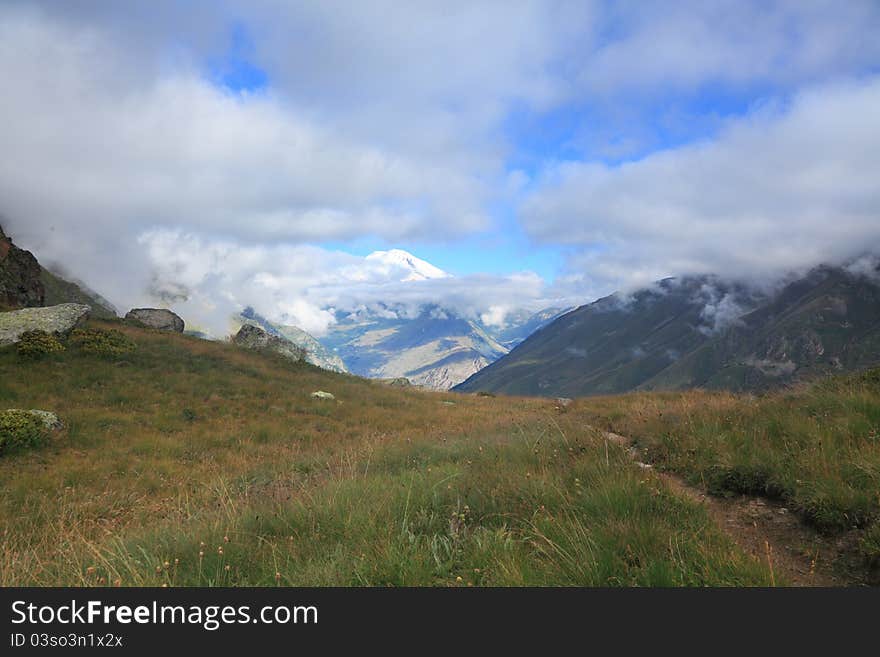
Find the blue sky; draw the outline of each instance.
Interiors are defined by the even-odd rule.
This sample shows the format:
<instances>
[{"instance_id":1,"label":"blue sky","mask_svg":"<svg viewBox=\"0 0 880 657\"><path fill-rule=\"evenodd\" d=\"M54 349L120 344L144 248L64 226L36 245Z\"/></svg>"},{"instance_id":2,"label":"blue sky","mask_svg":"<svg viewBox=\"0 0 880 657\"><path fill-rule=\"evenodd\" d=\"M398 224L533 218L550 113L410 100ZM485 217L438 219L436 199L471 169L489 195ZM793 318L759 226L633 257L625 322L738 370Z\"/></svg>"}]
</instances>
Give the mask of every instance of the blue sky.
<instances>
[{"instance_id":1,"label":"blue sky","mask_svg":"<svg viewBox=\"0 0 880 657\"><path fill-rule=\"evenodd\" d=\"M538 111L524 103L515 103L506 111L500 127L509 148L504 164L504 174L521 172L533 179L548 161L587 160L613 166L641 159L653 152L666 150L697 141L711 139L730 118L746 115L757 104L769 99L784 100L787 89L759 82L736 85L707 81L696 87L629 98L613 103L578 99L546 111ZM389 241L377 236L367 236L345 241L320 241L321 246L364 256L374 251L402 247L457 276L482 273L500 274L529 269L551 283L564 266L566 249L560 245L536 243L528 239L516 217L516 202L502 197L488 208L491 219L490 229L481 234L448 240ZM269 92L273 88L270 76L256 61L254 40L245 24L236 21L228 30L228 46L222 55L207 59L206 79L228 93L245 96ZM606 41L613 40L616 31L611 29L602 36Z\"/></svg>"},{"instance_id":2,"label":"blue sky","mask_svg":"<svg viewBox=\"0 0 880 657\"><path fill-rule=\"evenodd\" d=\"M0 207L6 228L44 260L58 262L83 281L107 280L100 291L122 307L147 302L170 291L219 316L243 304L321 332L335 307L370 304L389 294L413 304L441 301L473 315L560 303L578 303L670 275L713 272L728 277L769 279L825 261L844 262L880 244L876 182L880 177L880 39L880 5L872 0L790 2L681 0L669 3L544 0L401 3L389 0L277 3L270 0L163 0L126 7L111 1L10 0L0 5L0 73L5 85L0 117L0 138L13 156L0 165ZM398 286L406 273L364 259L370 252L402 248L456 276L452 282ZM70 254L71 239L85 246Z\"/></svg>"},{"instance_id":3,"label":"blue sky","mask_svg":"<svg viewBox=\"0 0 880 657\"><path fill-rule=\"evenodd\" d=\"M236 23L229 27L229 42L227 50L221 56L209 58L206 64L207 71L206 76L211 83L236 94L258 93L265 90L270 84L268 74L253 61L254 46L253 41L245 25L241 23Z\"/></svg>"}]
</instances>

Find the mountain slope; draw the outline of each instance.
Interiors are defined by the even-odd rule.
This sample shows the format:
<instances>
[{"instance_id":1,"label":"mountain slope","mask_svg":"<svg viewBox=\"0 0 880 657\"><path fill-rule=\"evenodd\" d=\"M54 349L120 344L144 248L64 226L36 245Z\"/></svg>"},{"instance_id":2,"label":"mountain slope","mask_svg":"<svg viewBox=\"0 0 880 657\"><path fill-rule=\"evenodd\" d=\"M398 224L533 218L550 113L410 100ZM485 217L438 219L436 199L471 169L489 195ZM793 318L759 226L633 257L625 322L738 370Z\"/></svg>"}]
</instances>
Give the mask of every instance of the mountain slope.
<instances>
[{"instance_id":1,"label":"mountain slope","mask_svg":"<svg viewBox=\"0 0 880 657\"><path fill-rule=\"evenodd\" d=\"M513 313L506 320L506 324L500 329L486 328L499 343L510 350L534 333L567 312L574 309L570 308L551 307L533 313L525 310Z\"/></svg>"},{"instance_id":2,"label":"mountain slope","mask_svg":"<svg viewBox=\"0 0 880 657\"><path fill-rule=\"evenodd\" d=\"M728 330L672 365L659 375L641 387L645 389L680 389L690 387L720 388L738 390L761 390L786 381L839 371L855 370L880 364L880 287L869 279L838 268L819 267L807 276L784 287L770 302L743 316Z\"/></svg>"},{"instance_id":3,"label":"mountain slope","mask_svg":"<svg viewBox=\"0 0 880 657\"><path fill-rule=\"evenodd\" d=\"M117 317L117 313L112 304L98 294L90 290L83 285L71 282L42 267L40 276L45 292L45 298L44 305L49 306L64 303L78 303L91 306L93 318L110 319Z\"/></svg>"},{"instance_id":4,"label":"mountain slope","mask_svg":"<svg viewBox=\"0 0 880 657\"><path fill-rule=\"evenodd\" d=\"M342 373L348 373L345 363L339 356L326 349L320 342L308 333L295 326L275 324L255 312L253 308L247 307L241 314L239 320L259 326L272 335L283 338L305 351L305 360L310 363L325 370Z\"/></svg>"},{"instance_id":5,"label":"mountain slope","mask_svg":"<svg viewBox=\"0 0 880 657\"><path fill-rule=\"evenodd\" d=\"M668 279L626 298L616 294L568 313L527 339L509 354L463 383L455 390L555 396L576 396L619 393L639 389L679 389L697 386L743 390L758 390L833 369L855 369L880 363L880 289L871 279L825 266L787 285L771 297L709 277Z\"/></svg>"}]
</instances>

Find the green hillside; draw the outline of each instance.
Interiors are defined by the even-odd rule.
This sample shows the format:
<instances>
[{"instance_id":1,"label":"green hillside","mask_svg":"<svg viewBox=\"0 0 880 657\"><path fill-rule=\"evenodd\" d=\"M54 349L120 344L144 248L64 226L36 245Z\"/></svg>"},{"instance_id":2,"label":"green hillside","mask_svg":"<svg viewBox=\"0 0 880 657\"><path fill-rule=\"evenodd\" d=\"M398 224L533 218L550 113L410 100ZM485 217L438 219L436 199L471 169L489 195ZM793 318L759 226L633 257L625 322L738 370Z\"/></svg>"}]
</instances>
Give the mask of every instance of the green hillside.
<instances>
[{"instance_id":1,"label":"green hillside","mask_svg":"<svg viewBox=\"0 0 880 657\"><path fill-rule=\"evenodd\" d=\"M543 399L455 395L394 387L192 337L91 320L90 328L120 330L136 347L104 356L85 349L82 338L69 342L65 351L34 360L20 357L14 348L0 349L0 408L37 408L56 412L66 425L45 447L0 453L0 585L594 585L764 585L792 581L801 584L862 582L825 550L815 578L749 551L696 497L684 495L660 473L639 467L623 447L610 443L595 426L634 424L643 440L650 433L639 423L645 408L677 408L676 397L643 395L582 401L565 408ZM848 446L825 453L819 470L803 459L786 465L794 481L799 472L832 491L854 462L863 467L830 508L846 515L853 498L859 510L858 566L864 573L874 554L873 521L877 515L877 464L876 444L862 431L877 424L878 392L870 384L854 398L850 389L828 392L829 403L852 398L847 424L833 415L834 444L822 430L801 436L807 444ZM745 434L774 420L772 414L740 413ZM697 464L704 469L725 461L724 453L705 453ZM752 409L750 399L730 399L725 412L737 416L736 403ZM785 540L807 555L817 547ZM336 399L315 399L311 392L329 391ZM769 465L776 461L772 450L763 453Z\"/></svg>"},{"instance_id":2,"label":"green hillside","mask_svg":"<svg viewBox=\"0 0 880 657\"><path fill-rule=\"evenodd\" d=\"M577 416L558 413L544 400L498 400L396 388L195 338L93 321L91 327L120 329L137 345L136 351L108 359L73 347L43 360L22 360L13 349L0 350L0 407L49 409L60 415L67 428L43 449L0 454L0 584L149 585L695 585L768 584L768 568L736 548L699 505L677 496L658 480L648 480L620 448L610 450ZM311 398L317 390L332 392L335 401Z\"/></svg>"},{"instance_id":3,"label":"green hillside","mask_svg":"<svg viewBox=\"0 0 880 657\"><path fill-rule=\"evenodd\" d=\"M112 319L118 315L109 303L96 294L85 290L81 287L56 275L44 268L41 268L40 279L45 291L45 300L44 305L49 306L65 303L78 303L90 306L92 310L92 316L101 319Z\"/></svg>"},{"instance_id":4,"label":"green hillside","mask_svg":"<svg viewBox=\"0 0 880 657\"><path fill-rule=\"evenodd\" d=\"M464 392L483 391L516 394L572 397L642 390L672 390L699 387L738 390L762 390L828 373L855 370L880 364L880 288L874 280L850 274L841 269L822 267L768 296L706 277L664 280L653 288L637 292L628 299L617 294L570 312L536 333L505 356L455 388ZM724 325L717 324L717 313L726 306L739 317L730 316Z\"/></svg>"}]
</instances>

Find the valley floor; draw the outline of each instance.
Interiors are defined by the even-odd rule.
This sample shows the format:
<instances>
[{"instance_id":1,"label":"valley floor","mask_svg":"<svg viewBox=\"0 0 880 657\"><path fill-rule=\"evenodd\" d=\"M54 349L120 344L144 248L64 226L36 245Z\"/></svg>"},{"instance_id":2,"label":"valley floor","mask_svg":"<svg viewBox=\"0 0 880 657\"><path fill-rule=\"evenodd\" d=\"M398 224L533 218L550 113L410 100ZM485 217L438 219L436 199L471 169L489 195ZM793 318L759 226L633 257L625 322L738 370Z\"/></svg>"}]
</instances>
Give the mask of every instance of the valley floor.
<instances>
[{"instance_id":1,"label":"valley floor","mask_svg":"<svg viewBox=\"0 0 880 657\"><path fill-rule=\"evenodd\" d=\"M701 393L640 395L580 400L563 407L550 400L445 394L393 387L211 342L96 321L93 326L121 329L139 345L134 353L108 359L72 350L34 362L22 361L13 349L0 352L0 408L38 408L55 411L67 424L48 447L0 456L0 585L166 585L519 586L548 585L615 586L742 586L868 583L880 551L878 525L880 386L869 377L848 379L765 399ZM737 537L744 531L725 525L708 499L682 491L670 474L697 491L709 490L724 504L743 495L768 497L775 513L784 507L797 526L812 523L804 543L767 535L770 551L754 550ZM816 553L814 535L830 546L846 537L846 549ZM779 565L787 552L803 553L807 567ZM652 463L651 469L635 463L628 439L636 441L638 459ZM333 393L335 401L310 397L317 389ZM609 430L630 437L625 441L607 440Z\"/></svg>"}]
</instances>

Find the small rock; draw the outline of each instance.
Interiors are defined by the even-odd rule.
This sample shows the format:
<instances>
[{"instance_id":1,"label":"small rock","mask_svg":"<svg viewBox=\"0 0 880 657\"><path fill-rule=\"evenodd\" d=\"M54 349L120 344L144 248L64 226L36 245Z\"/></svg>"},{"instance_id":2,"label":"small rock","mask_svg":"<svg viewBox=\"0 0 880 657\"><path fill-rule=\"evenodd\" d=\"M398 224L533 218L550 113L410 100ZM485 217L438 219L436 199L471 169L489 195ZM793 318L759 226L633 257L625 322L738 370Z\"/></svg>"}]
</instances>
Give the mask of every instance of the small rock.
<instances>
[{"instance_id":1,"label":"small rock","mask_svg":"<svg viewBox=\"0 0 880 657\"><path fill-rule=\"evenodd\" d=\"M183 333L185 326L183 319L171 311L166 309L146 308L137 308L129 311L125 316L126 321L137 323L153 329Z\"/></svg>"},{"instance_id":2,"label":"small rock","mask_svg":"<svg viewBox=\"0 0 880 657\"><path fill-rule=\"evenodd\" d=\"M311 393L311 397L313 398L330 400L334 400L335 396L329 392L321 391L316 391Z\"/></svg>"}]
</instances>

